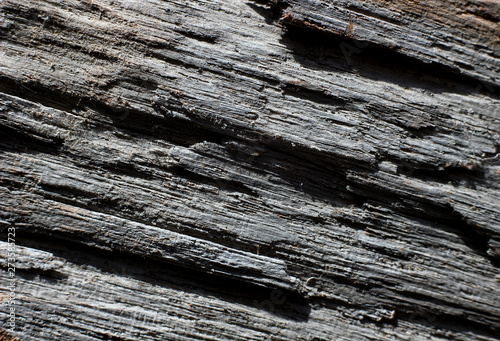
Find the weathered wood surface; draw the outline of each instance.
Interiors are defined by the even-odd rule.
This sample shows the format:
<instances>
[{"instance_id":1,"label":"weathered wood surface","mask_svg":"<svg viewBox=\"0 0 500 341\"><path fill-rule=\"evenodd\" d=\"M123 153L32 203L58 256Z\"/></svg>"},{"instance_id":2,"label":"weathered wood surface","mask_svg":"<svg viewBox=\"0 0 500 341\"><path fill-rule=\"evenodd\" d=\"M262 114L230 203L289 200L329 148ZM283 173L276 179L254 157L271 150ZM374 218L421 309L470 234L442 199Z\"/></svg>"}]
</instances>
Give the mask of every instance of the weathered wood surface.
<instances>
[{"instance_id":1,"label":"weathered wood surface","mask_svg":"<svg viewBox=\"0 0 500 341\"><path fill-rule=\"evenodd\" d=\"M1 5L0 96L1 156L0 219L3 239L9 227L16 227L16 328L5 332L22 340L498 340L500 325L500 116L499 1L468 0L416 2L394 1L159 1L3 1ZM5 279L7 258L1 257L1 272ZM0 318L5 322L9 310L2 304Z\"/></svg>"},{"instance_id":2,"label":"weathered wood surface","mask_svg":"<svg viewBox=\"0 0 500 341\"><path fill-rule=\"evenodd\" d=\"M281 7L286 12L282 19L286 23L341 36L358 41L358 47L372 45L384 47L426 63L435 63L449 70L456 70L463 74L498 86L500 79L500 26L498 22L500 10L500 2L495 0L465 0L397 1L388 0L352 1L326 1L292 0L290 1L279 1L274 5Z\"/></svg>"}]
</instances>

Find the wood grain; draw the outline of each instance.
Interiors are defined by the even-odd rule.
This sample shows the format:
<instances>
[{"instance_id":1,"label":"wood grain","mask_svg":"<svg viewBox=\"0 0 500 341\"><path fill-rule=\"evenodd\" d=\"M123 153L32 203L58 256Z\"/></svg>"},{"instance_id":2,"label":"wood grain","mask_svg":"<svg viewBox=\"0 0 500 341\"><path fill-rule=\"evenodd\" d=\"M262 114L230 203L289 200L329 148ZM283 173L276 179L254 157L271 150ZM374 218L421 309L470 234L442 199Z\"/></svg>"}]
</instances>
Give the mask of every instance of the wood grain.
<instances>
[{"instance_id":1,"label":"wood grain","mask_svg":"<svg viewBox=\"0 0 500 341\"><path fill-rule=\"evenodd\" d=\"M4 0L0 5L0 132L0 223L2 250L7 250L7 228L16 228L16 329L0 332L24 340L496 340L500 322L500 80L498 1L258 1L97 1ZM0 252L1 278L7 278L8 256ZM1 304L0 319L7 320L8 306ZM8 294L4 281L0 289L3 298Z\"/></svg>"}]
</instances>

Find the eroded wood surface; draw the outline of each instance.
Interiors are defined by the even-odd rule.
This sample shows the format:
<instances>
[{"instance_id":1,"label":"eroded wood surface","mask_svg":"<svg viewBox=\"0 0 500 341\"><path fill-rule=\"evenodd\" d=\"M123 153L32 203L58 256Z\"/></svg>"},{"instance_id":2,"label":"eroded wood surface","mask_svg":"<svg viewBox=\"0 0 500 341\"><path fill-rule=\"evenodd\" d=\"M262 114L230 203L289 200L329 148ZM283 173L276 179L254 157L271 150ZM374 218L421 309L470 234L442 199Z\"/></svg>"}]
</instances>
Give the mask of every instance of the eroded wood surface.
<instances>
[{"instance_id":1,"label":"eroded wood surface","mask_svg":"<svg viewBox=\"0 0 500 341\"><path fill-rule=\"evenodd\" d=\"M1 155L0 220L4 237L9 227L16 227L16 255L17 325L12 335L22 340L497 340L500 324L500 126L498 1L432 1L432 5L398 1L329 2L311 1L7 1L1 2L0 97ZM0 257L2 278L6 278L7 259ZM7 319L7 309L2 305L0 318Z\"/></svg>"}]
</instances>

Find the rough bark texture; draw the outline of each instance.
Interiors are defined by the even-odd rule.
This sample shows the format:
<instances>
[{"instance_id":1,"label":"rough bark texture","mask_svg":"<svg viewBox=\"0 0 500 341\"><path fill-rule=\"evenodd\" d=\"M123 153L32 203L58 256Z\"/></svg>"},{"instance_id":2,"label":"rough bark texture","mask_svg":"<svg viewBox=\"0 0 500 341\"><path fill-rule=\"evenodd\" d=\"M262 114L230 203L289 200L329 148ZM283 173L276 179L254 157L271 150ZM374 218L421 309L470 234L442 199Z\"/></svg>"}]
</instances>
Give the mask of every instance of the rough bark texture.
<instances>
[{"instance_id":1,"label":"rough bark texture","mask_svg":"<svg viewBox=\"0 0 500 341\"><path fill-rule=\"evenodd\" d=\"M371 1L229 1L3 0L0 5L0 119L1 137L0 208L1 250L7 249L7 229L16 228L16 329L0 331L0 339L33 340L499 340L500 318L500 92L499 2L493 0ZM0 254L1 278L7 278L8 259ZM2 304L0 319L7 321L9 310ZM9 293L4 280L0 291L5 298Z\"/></svg>"}]
</instances>

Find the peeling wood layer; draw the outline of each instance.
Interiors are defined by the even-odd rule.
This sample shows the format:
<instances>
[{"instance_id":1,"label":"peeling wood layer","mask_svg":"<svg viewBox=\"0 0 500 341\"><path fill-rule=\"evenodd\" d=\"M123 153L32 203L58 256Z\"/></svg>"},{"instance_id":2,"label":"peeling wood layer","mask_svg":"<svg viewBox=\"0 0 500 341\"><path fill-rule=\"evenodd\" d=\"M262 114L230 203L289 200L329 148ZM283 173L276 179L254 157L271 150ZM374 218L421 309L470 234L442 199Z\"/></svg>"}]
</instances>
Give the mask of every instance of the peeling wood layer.
<instances>
[{"instance_id":1,"label":"peeling wood layer","mask_svg":"<svg viewBox=\"0 0 500 341\"><path fill-rule=\"evenodd\" d=\"M286 0L282 1L269 1L270 5L277 6L281 11L281 21L286 24L343 37L356 41L351 48L355 51L370 45L374 45L422 61L427 64L436 63L443 69L470 77L483 82L487 82L490 87L497 87L500 80L499 76L500 28L500 5L498 1L482 1L460 0L448 1L438 0L421 2L415 1L335 1Z\"/></svg>"}]
</instances>

